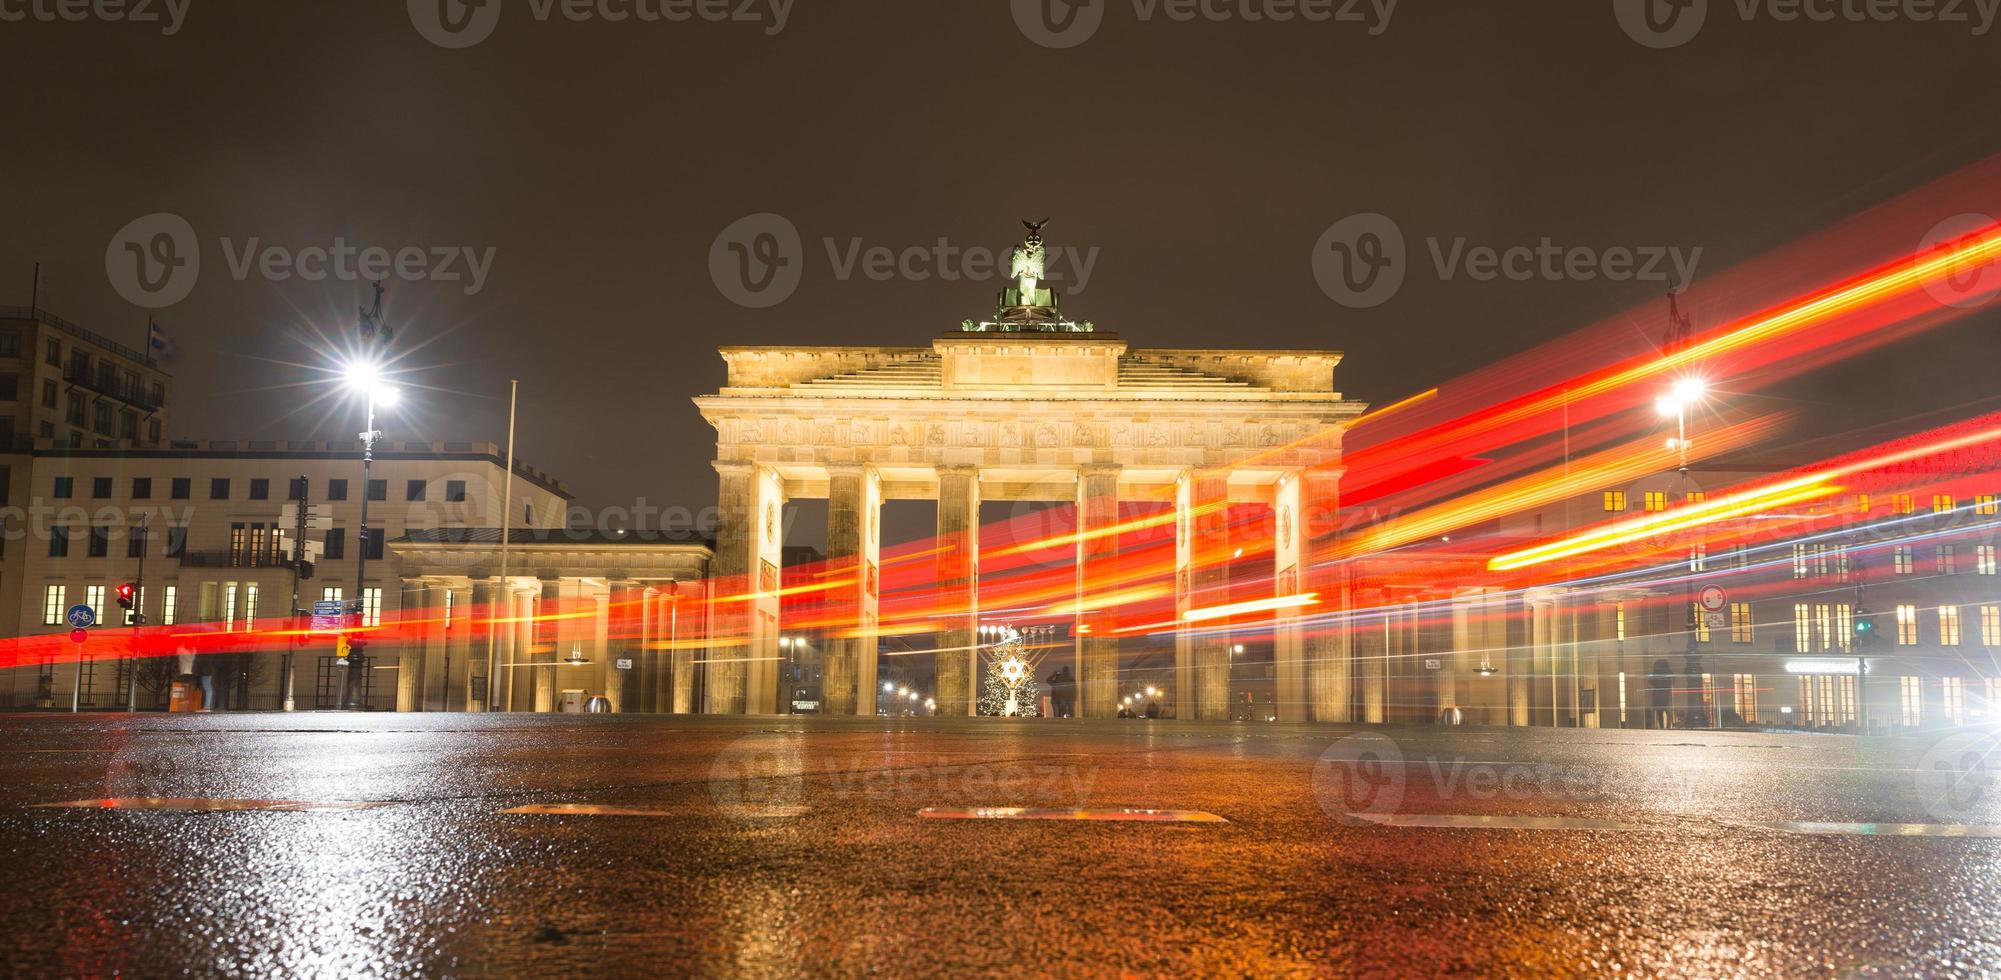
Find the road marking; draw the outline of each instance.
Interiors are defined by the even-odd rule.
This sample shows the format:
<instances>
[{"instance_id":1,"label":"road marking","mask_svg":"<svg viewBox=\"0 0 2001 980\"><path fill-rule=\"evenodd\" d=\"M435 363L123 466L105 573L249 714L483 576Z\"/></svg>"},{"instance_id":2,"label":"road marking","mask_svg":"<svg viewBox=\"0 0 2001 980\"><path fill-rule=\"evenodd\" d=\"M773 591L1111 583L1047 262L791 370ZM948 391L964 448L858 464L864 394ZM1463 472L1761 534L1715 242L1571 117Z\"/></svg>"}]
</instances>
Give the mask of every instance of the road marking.
<instances>
[{"instance_id":1,"label":"road marking","mask_svg":"<svg viewBox=\"0 0 2001 980\"><path fill-rule=\"evenodd\" d=\"M563 815L619 816L644 817L666 817L679 815L669 810L576 803L556 803L552 804L529 804L505 809L499 812L506 814Z\"/></svg>"},{"instance_id":2,"label":"road marking","mask_svg":"<svg viewBox=\"0 0 2001 980\"><path fill-rule=\"evenodd\" d=\"M1868 823L1782 821L1778 822L1741 822L1740 826L1805 835L1843 835L2001 839L2001 826L1989 825L1934 824L1914 823Z\"/></svg>"},{"instance_id":3,"label":"road marking","mask_svg":"<svg viewBox=\"0 0 2001 980\"><path fill-rule=\"evenodd\" d=\"M1024 808L1019 807L926 807L917 812L920 817L940 819L1059 820L1107 821L1118 822L1169 822L1226 823L1226 819L1204 811L1123 808L1115 809Z\"/></svg>"},{"instance_id":4,"label":"road marking","mask_svg":"<svg viewBox=\"0 0 2001 980\"><path fill-rule=\"evenodd\" d=\"M286 812L337 812L369 809L391 805L386 802L344 802L152 797L113 797L27 805L31 809L99 809L195 812L279 811Z\"/></svg>"},{"instance_id":5,"label":"road marking","mask_svg":"<svg viewBox=\"0 0 2001 980\"><path fill-rule=\"evenodd\" d=\"M1349 813L1348 817L1383 826L1410 828L1449 829L1484 829L1602 831L1640 831L1658 829L1636 824L1584 818L1537 816L1426 814L1359 814Z\"/></svg>"}]
</instances>

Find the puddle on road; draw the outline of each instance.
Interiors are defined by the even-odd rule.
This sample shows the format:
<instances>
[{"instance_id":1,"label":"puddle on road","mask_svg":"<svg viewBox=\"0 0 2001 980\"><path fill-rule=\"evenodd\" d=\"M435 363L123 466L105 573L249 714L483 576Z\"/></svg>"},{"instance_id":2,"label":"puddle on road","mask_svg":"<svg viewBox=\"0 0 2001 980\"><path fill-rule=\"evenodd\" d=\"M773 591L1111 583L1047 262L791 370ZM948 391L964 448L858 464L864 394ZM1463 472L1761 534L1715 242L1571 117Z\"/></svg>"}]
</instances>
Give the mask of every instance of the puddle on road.
<instances>
[{"instance_id":1,"label":"puddle on road","mask_svg":"<svg viewBox=\"0 0 2001 980\"><path fill-rule=\"evenodd\" d=\"M556 803L552 804L530 804L508 808L499 812L506 814L558 815L622 816L637 817L669 817L683 815L672 810L576 803Z\"/></svg>"},{"instance_id":2,"label":"puddle on road","mask_svg":"<svg viewBox=\"0 0 2001 980\"><path fill-rule=\"evenodd\" d=\"M1626 832L1658 829L1630 823L1574 817L1432 814L1364 814L1348 813L1348 817L1382 826L1406 828L1455 829L1557 830L1564 831L1613 831Z\"/></svg>"},{"instance_id":3,"label":"puddle on road","mask_svg":"<svg viewBox=\"0 0 2001 980\"><path fill-rule=\"evenodd\" d=\"M27 805L27 809L75 809L138 810L176 812L230 812L253 811L303 812L337 812L363 810L392 805L387 802L315 801L193 798L125 797L79 800Z\"/></svg>"},{"instance_id":4,"label":"puddle on road","mask_svg":"<svg viewBox=\"0 0 2001 980\"><path fill-rule=\"evenodd\" d=\"M1994 839L2001 838L2001 826L1909 823L1782 822L1746 822L1739 826L1806 835L1844 835L1902 837L1928 837Z\"/></svg>"},{"instance_id":5,"label":"puddle on road","mask_svg":"<svg viewBox=\"0 0 2001 980\"><path fill-rule=\"evenodd\" d=\"M1204 811L1141 809L1096 809L985 807L954 808L950 807L926 807L917 812L920 817L939 819L1070 820L1124 822L1227 823L1226 819Z\"/></svg>"}]
</instances>

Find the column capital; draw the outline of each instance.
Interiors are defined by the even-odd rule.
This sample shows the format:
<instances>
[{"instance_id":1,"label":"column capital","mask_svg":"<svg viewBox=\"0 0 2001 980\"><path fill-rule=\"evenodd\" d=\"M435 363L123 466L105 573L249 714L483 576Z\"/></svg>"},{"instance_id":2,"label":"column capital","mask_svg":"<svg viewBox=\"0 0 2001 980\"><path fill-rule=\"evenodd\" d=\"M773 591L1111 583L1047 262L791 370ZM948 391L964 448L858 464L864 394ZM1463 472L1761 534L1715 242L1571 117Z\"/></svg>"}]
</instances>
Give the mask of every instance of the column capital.
<instances>
[{"instance_id":1,"label":"column capital","mask_svg":"<svg viewBox=\"0 0 2001 980\"><path fill-rule=\"evenodd\" d=\"M720 474L728 476L747 476L754 475L760 468L757 464L750 462L716 460L712 462L712 467Z\"/></svg>"},{"instance_id":2,"label":"column capital","mask_svg":"<svg viewBox=\"0 0 2001 980\"><path fill-rule=\"evenodd\" d=\"M1125 467L1121 464L1115 463L1086 463L1078 466L1079 478L1111 476L1117 476L1122 474Z\"/></svg>"},{"instance_id":3,"label":"column capital","mask_svg":"<svg viewBox=\"0 0 2001 980\"><path fill-rule=\"evenodd\" d=\"M837 476L866 476L873 472L875 468L872 463L852 463L840 462L823 464L823 468L830 477Z\"/></svg>"}]
</instances>

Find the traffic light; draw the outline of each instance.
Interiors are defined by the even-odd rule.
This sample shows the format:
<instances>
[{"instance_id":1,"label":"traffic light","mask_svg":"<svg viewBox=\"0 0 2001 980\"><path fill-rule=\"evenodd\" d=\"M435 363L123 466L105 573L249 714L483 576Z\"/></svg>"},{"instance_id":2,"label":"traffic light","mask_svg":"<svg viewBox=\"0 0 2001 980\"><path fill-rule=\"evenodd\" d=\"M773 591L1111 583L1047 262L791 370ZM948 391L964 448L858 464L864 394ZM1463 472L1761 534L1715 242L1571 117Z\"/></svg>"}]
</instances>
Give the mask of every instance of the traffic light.
<instances>
[{"instance_id":1,"label":"traffic light","mask_svg":"<svg viewBox=\"0 0 2001 980\"><path fill-rule=\"evenodd\" d=\"M1853 625L1854 637L1857 647L1870 645L1874 639L1875 623L1867 608L1861 608L1856 611Z\"/></svg>"},{"instance_id":2,"label":"traffic light","mask_svg":"<svg viewBox=\"0 0 2001 980\"><path fill-rule=\"evenodd\" d=\"M336 636L336 665L347 666L349 659L351 642L344 633Z\"/></svg>"},{"instance_id":3,"label":"traffic light","mask_svg":"<svg viewBox=\"0 0 2001 980\"><path fill-rule=\"evenodd\" d=\"M127 582L116 585L115 594L117 604L121 610L130 611L134 609L136 592L134 584Z\"/></svg>"}]
</instances>

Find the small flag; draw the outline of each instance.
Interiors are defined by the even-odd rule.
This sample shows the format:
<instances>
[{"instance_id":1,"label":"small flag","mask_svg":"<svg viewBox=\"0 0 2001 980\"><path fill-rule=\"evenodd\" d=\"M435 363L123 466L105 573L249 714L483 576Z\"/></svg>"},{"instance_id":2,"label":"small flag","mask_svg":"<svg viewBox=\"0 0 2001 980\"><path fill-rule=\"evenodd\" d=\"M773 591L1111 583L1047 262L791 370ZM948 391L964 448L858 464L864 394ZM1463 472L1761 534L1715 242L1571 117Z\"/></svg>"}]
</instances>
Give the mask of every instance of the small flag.
<instances>
[{"instance_id":1,"label":"small flag","mask_svg":"<svg viewBox=\"0 0 2001 980\"><path fill-rule=\"evenodd\" d=\"M148 352L155 360L162 360L173 356L175 349L174 342L164 329L154 320L149 319L148 330Z\"/></svg>"}]
</instances>

